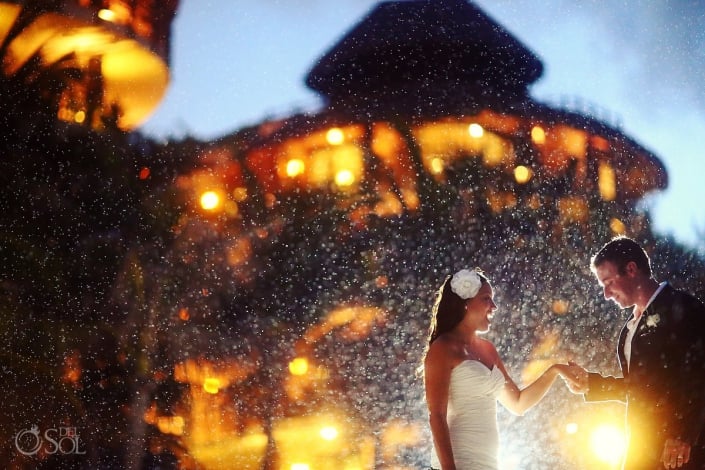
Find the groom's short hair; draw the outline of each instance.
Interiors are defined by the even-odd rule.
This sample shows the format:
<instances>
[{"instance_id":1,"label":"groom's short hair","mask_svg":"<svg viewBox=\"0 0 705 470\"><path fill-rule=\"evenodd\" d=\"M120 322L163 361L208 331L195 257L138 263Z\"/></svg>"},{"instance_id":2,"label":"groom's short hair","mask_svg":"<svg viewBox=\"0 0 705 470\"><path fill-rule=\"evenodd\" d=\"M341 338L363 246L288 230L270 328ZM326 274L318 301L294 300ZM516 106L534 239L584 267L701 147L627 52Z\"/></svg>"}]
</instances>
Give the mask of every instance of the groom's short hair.
<instances>
[{"instance_id":1,"label":"groom's short hair","mask_svg":"<svg viewBox=\"0 0 705 470\"><path fill-rule=\"evenodd\" d=\"M651 278L652 274L650 260L646 252L637 242L630 238L623 236L618 236L606 243L591 259L591 268L593 271L599 266L605 262L609 261L615 264L620 274L624 274L626 266L629 262L634 262L642 273Z\"/></svg>"}]
</instances>

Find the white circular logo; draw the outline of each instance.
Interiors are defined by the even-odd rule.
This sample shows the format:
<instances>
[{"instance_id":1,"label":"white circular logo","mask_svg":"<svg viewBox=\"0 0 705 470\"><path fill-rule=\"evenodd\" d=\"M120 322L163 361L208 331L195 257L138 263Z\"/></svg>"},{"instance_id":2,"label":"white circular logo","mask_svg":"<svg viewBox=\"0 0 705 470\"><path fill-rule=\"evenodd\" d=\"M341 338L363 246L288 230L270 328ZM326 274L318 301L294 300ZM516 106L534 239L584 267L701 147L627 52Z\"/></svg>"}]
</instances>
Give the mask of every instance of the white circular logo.
<instances>
[{"instance_id":1,"label":"white circular logo","mask_svg":"<svg viewBox=\"0 0 705 470\"><path fill-rule=\"evenodd\" d=\"M43 452L50 455L55 454L86 454L85 450L80 449L81 442L75 427L47 428L42 435L37 425L33 425L30 429L24 429L18 432L15 436L15 446L20 453L27 456L35 456L43 447Z\"/></svg>"},{"instance_id":2,"label":"white circular logo","mask_svg":"<svg viewBox=\"0 0 705 470\"><path fill-rule=\"evenodd\" d=\"M17 433L15 437L15 446L19 452L27 456L33 456L38 452L42 445L42 441L38 427L34 424L31 429L24 429Z\"/></svg>"}]
</instances>

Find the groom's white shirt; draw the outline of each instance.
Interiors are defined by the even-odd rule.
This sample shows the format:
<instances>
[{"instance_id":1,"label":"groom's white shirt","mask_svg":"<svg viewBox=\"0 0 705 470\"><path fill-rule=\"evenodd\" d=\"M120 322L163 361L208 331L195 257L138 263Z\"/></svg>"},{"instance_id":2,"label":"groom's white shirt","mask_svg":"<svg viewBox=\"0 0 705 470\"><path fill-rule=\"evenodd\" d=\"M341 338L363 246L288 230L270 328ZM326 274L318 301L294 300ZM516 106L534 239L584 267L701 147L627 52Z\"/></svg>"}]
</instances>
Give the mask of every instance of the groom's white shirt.
<instances>
[{"instance_id":1,"label":"groom's white shirt","mask_svg":"<svg viewBox=\"0 0 705 470\"><path fill-rule=\"evenodd\" d=\"M627 324L628 331L624 346L624 353L628 367L630 364L632 340L637 329L640 320L643 315L643 313L662 290L667 284L665 281L660 283L658 287L651 297L642 311L636 316L636 311Z\"/></svg>"}]
</instances>

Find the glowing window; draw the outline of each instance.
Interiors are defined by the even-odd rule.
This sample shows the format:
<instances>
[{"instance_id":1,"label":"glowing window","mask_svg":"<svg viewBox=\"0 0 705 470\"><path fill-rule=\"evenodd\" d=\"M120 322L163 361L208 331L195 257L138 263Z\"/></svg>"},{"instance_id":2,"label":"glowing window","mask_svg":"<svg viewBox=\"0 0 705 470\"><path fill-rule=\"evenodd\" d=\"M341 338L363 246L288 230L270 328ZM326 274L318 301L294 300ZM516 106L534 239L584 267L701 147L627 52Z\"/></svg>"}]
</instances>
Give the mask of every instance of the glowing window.
<instances>
[{"instance_id":1,"label":"glowing window","mask_svg":"<svg viewBox=\"0 0 705 470\"><path fill-rule=\"evenodd\" d=\"M611 230L614 235L622 235L626 234L626 225L620 220L616 218L612 218L610 221L609 225Z\"/></svg>"},{"instance_id":2,"label":"glowing window","mask_svg":"<svg viewBox=\"0 0 705 470\"><path fill-rule=\"evenodd\" d=\"M559 199L558 204L560 218L563 224L574 222L582 223L587 221L589 212L586 201L580 197L565 197Z\"/></svg>"},{"instance_id":3,"label":"glowing window","mask_svg":"<svg viewBox=\"0 0 705 470\"><path fill-rule=\"evenodd\" d=\"M616 177L614 169L607 162L600 162L598 169L598 185L600 194L603 200L608 201L613 201L616 197Z\"/></svg>"},{"instance_id":4,"label":"glowing window","mask_svg":"<svg viewBox=\"0 0 705 470\"><path fill-rule=\"evenodd\" d=\"M301 159L295 158L288 161L286 165L286 172L287 176L292 177L292 178L300 175L304 173L305 169L305 163Z\"/></svg>"},{"instance_id":5,"label":"glowing window","mask_svg":"<svg viewBox=\"0 0 705 470\"><path fill-rule=\"evenodd\" d=\"M338 128L332 128L326 132L326 140L329 144L334 145L341 145L344 141L344 134L342 129Z\"/></svg>"},{"instance_id":6,"label":"glowing window","mask_svg":"<svg viewBox=\"0 0 705 470\"><path fill-rule=\"evenodd\" d=\"M468 132L471 137L475 138L479 138L483 136L484 132L484 130L482 126L476 123L473 123L468 126Z\"/></svg>"},{"instance_id":7,"label":"glowing window","mask_svg":"<svg viewBox=\"0 0 705 470\"><path fill-rule=\"evenodd\" d=\"M292 375L302 376L308 372L309 364L307 359L303 357L298 357L294 359L289 363L289 370Z\"/></svg>"},{"instance_id":8,"label":"glowing window","mask_svg":"<svg viewBox=\"0 0 705 470\"><path fill-rule=\"evenodd\" d=\"M207 393L212 394L217 394L220 388L221 384L220 379L213 377L209 377L204 380L203 388Z\"/></svg>"},{"instance_id":9,"label":"glowing window","mask_svg":"<svg viewBox=\"0 0 705 470\"><path fill-rule=\"evenodd\" d=\"M546 136L545 132L543 128L539 126L534 126L531 130L531 138L535 145L540 145L544 144L546 140Z\"/></svg>"},{"instance_id":10,"label":"glowing window","mask_svg":"<svg viewBox=\"0 0 705 470\"><path fill-rule=\"evenodd\" d=\"M201 195L200 199L200 203L201 207L205 210L212 211L218 208L221 202L220 196L214 191L206 191Z\"/></svg>"},{"instance_id":11,"label":"glowing window","mask_svg":"<svg viewBox=\"0 0 705 470\"><path fill-rule=\"evenodd\" d=\"M531 169L523 165L520 165L515 168L514 172L515 180L520 184L524 184L528 182L532 177L532 173Z\"/></svg>"}]
</instances>

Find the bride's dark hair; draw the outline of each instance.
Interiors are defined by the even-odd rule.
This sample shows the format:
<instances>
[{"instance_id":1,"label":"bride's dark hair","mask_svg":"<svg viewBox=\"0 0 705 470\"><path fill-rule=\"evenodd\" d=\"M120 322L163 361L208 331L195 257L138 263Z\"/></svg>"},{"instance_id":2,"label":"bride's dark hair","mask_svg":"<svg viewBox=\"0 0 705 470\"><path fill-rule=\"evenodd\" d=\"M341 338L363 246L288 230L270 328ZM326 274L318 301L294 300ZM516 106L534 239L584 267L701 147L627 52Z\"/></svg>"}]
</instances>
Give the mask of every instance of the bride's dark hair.
<instances>
[{"instance_id":1,"label":"bride's dark hair","mask_svg":"<svg viewBox=\"0 0 705 470\"><path fill-rule=\"evenodd\" d=\"M461 322L465 314L465 305L468 299L463 299L451 290L451 283L452 275L448 275L445 279L441 287L438 291L433 307L431 324L429 329L428 344L430 345L440 335L451 330ZM482 284L486 284L488 280L478 269L477 271Z\"/></svg>"},{"instance_id":2,"label":"bride's dark hair","mask_svg":"<svg viewBox=\"0 0 705 470\"><path fill-rule=\"evenodd\" d=\"M454 275L448 275L439 289L436 296L432 310L432 316L429 328L428 339L422 358L422 362L417 372L421 372L423 368L423 362L431 344L442 334L452 330L461 322L465 315L465 304L470 299L463 299L451 290L451 280ZM476 269L481 281L481 285L488 283L488 279L480 269Z\"/></svg>"}]
</instances>

